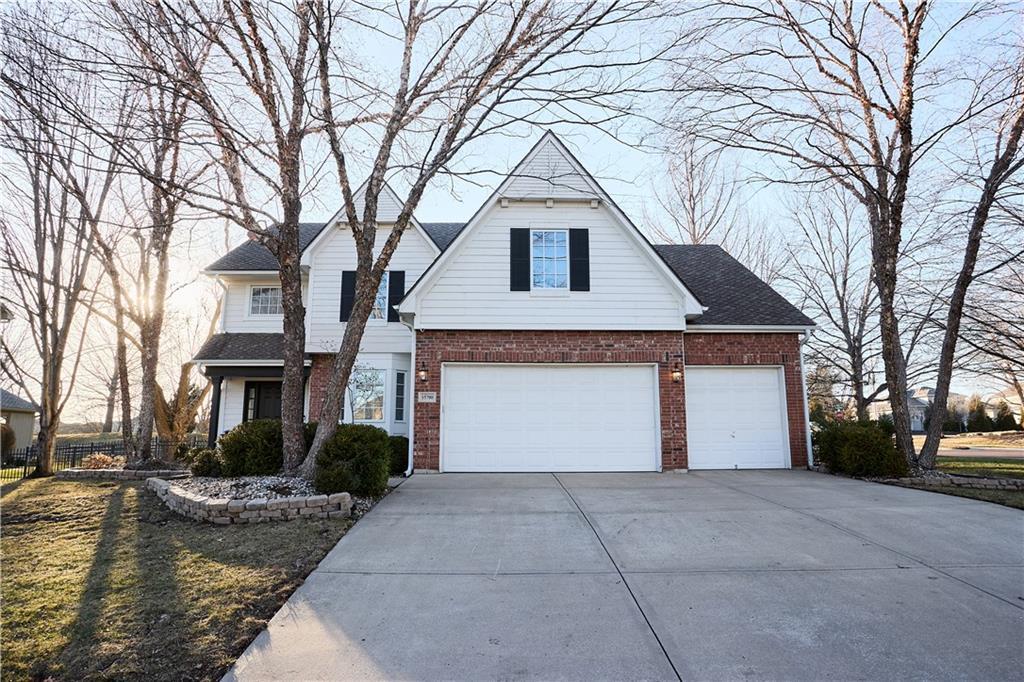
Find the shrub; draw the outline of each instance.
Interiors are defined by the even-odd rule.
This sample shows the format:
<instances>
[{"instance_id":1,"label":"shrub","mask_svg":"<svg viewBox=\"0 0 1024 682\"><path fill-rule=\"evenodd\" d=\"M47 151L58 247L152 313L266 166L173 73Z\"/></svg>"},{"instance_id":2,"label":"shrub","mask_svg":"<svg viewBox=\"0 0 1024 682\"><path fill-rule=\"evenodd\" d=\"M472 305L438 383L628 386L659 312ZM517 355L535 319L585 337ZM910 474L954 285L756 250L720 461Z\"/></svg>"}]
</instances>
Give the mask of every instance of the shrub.
<instances>
[{"instance_id":1,"label":"shrub","mask_svg":"<svg viewBox=\"0 0 1024 682\"><path fill-rule=\"evenodd\" d=\"M228 476L268 475L278 473L283 467L283 440L280 420L261 419L243 422L220 437L218 443L223 463L223 475Z\"/></svg>"},{"instance_id":2,"label":"shrub","mask_svg":"<svg viewBox=\"0 0 1024 682\"><path fill-rule=\"evenodd\" d=\"M11 451L15 448L16 442L14 431L7 423L3 424L0 424L0 452L7 453Z\"/></svg>"},{"instance_id":3,"label":"shrub","mask_svg":"<svg viewBox=\"0 0 1024 682\"><path fill-rule=\"evenodd\" d=\"M1019 426L1013 413L1006 401L1001 401L997 407L995 416L993 420L993 424L994 430L1001 431L1008 431L1017 430Z\"/></svg>"},{"instance_id":4,"label":"shrub","mask_svg":"<svg viewBox=\"0 0 1024 682\"><path fill-rule=\"evenodd\" d=\"M105 469L114 468L115 461L113 457L109 455L101 453L97 453L86 456L82 461L82 467L86 469Z\"/></svg>"},{"instance_id":5,"label":"shrub","mask_svg":"<svg viewBox=\"0 0 1024 682\"><path fill-rule=\"evenodd\" d=\"M383 430L373 426L358 424L341 424L331 438L324 445L317 457L314 484L317 490L322 493L348 492L355 495L376 496L386 491L391 451L388 434Z\"/></svg>"},{"instance_id":6,"label":"shrub","mask_svg":"<svg viewBox=\"0 0 1024 682\"><path fill-rule=\"evenodd\" d=\"M908 468L905 460L896 448L892 437L876 424L869 422L839 422L822 429L814 436L817 460L826 466L830 471L858 477L902 477L908 475Z\"/></svg>"},{"instance_id":7,"label":"shrub","mask_svg":"<svg viewBox=\"0 0 1024 682\"><path fill-rule=\"evenodd\" d=\"M224 466L221 456L216 449L210 448L194 448L189 451L190 470L194 476L207 477L219 477L223 476Z\"/></svg>"},{"instance_id":8,"label":"shrub","mask_svg":"<svg viewBox=\"0 0 1024 682\"><path fill-rule=\"evenodd\" d=\"M399 435L389 436L390 450L390 475L399 475L404 474L408 467L408 453L409 441L407 437Z\"/></svg>"}]
</instances>

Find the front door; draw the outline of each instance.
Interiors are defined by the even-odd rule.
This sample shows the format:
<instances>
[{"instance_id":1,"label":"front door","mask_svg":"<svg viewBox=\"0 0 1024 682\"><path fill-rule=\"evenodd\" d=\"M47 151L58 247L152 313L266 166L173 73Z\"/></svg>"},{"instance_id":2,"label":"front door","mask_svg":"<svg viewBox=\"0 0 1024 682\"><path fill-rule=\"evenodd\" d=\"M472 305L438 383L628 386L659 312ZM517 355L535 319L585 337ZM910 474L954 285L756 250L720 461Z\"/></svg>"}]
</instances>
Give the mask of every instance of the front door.
<instances>
[{"instance_id":1,"label":"front door","mask_svg":"<svg viewBox=\"0 0 1024 682\"><path fill-rule=\"evenodd\" d=\"M245 407L243 417L243 421L255 419L281 419L281 381L251 381L245 383Z\"/></svg>"}]
</instances>

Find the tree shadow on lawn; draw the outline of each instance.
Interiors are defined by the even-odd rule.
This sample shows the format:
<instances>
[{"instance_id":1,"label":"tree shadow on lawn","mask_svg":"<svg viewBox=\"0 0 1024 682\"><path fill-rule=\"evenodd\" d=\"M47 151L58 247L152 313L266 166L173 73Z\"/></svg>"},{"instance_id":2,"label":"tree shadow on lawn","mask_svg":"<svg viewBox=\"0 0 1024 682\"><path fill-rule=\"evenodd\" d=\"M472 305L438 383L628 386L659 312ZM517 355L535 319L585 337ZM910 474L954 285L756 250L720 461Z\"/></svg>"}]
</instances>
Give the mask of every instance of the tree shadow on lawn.
<instances>
[{"instance_id":1,"label":"tree shadow on lawn","mask_svg":"<svg viewBox=\"0 0 1024 682\"><path fill-rule=\"evenodd\" d=\"M63 636L35 648L40 652L25 673L33 677L133 679L217 679L221 675L349 526L347 521L325 520L223 527L191 521L173 514L142 484L118 484L107 494L93 483L74 482L57 485L91 486L93 505L105 496L103 512L93 507L94 528L87 518L77 525L54 508L50 513L61 515L60 529L51 525L30 530L30 534L55 532L46 562L65 562L64 577L68 579ZM61 555L63 540L81 544L77 565ZM44 522L46 513L31 516ZM32 620L47 616L36 611ZM18 635L31 636L41 633L30 631Z\"/></svg>"}]
</instances>

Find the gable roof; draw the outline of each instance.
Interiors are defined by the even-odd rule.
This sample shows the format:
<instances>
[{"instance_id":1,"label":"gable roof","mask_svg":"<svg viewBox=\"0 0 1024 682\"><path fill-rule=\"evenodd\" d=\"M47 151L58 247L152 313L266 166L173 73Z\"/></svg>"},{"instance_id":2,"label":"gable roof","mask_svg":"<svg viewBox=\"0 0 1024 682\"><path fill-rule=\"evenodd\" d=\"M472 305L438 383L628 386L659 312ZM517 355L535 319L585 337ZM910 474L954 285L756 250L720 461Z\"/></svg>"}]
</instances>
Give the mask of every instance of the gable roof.
<instances>
[{"instance_id":1,"label":"gable roof","mask_svg":"<svg viewBox=\"0 0 1024 682\"><path fill-rule=\"evenodd\" d=\"M657 245L656 249L675 272L700 299L707 309L702 315L687 322L689 326L787 326L810 327L815 325L813 321L718 245Z\"/></svg>"},{"instance_id":2,"label":"gable roof","mask_svg":"<svg viewBox=\"0 0 1024 682\"><path fill-rule=\"evenodd\" d=\"M38 409L33 403L16 395L6 390L0 389L0 408L4 411L27 412L35 413Z\"/></svg>"},{"instance_id":3,"label":"gable roof","mask_svg":"<svg viewBox=\"0 0 1024 682\"><path fill-rule=\"evenodd\" d=\"M455 246L466 236L479 221L482 215L500 199L537 199L552 198L597 199L607 206L613 217L622 224L628 234L635 238L642 251L650 256L652 262L663 274L668 282L675 285L683 297L684 307L700 308L703 302L694 294L668 265L646 237L619 207L582 164L551 130L547 130L544 134L460 230L451 241L406 292L398 305L399 309L408 301L412 300L417 290L440 269L445 261L452 257L450 247ZM545 167L556 173L557 177L548 183L552 193L546 196L531 184L528 192L521 191L521 183L526 179L537 180L536 170L532 170L534 161L543 156L549 156L553 150L560 158L559 165L548 159Z\"/></svg>"}]
</instances>

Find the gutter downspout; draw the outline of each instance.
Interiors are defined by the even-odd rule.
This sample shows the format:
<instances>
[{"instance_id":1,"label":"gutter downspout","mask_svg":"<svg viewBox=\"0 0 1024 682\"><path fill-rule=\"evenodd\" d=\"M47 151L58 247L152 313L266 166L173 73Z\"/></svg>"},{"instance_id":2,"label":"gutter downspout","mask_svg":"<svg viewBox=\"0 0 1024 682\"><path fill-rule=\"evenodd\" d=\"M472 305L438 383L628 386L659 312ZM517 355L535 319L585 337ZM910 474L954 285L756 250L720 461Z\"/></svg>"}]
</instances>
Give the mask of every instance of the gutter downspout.
<instances>
[{"instance_id":1,"label":"gutter downspout","mask_svg":"<svg viewBox=\"0 0 1024 682\"><path fill-rule=\"evenodd\" d=\"M414 466L413 463L414 441L416 390L418 378L417 374L416 355L416 332L413 326L409 325L412 332L413 339L411 355L411 363L409 375L410 379L409 383L409 430L408 463L404 476L408 477L412 475Z\"/></svg>"},{"instance_id":2,"label":"gutter downspout","mask_svg":"<svg viewBox=\"0 0 1024 682\"><path fill-rule=\"evenodd\" d=\"M810 340L812 333L811 328L804 331L804 336L800 343L799 351L800 365L803 393L802 396L803 412L805 421L805 433L808 468L812 467L814 463L812 443L812 434L810 426L809 411L807 393L807 384L803 350L806 343Z\"/></svg>"}]
</instances>

